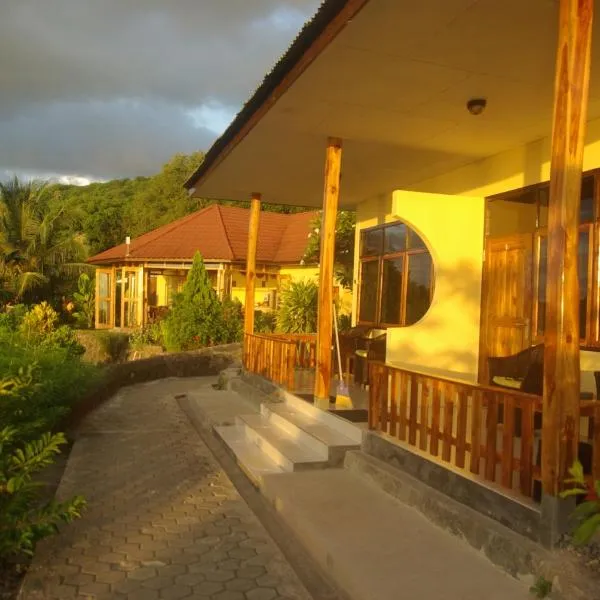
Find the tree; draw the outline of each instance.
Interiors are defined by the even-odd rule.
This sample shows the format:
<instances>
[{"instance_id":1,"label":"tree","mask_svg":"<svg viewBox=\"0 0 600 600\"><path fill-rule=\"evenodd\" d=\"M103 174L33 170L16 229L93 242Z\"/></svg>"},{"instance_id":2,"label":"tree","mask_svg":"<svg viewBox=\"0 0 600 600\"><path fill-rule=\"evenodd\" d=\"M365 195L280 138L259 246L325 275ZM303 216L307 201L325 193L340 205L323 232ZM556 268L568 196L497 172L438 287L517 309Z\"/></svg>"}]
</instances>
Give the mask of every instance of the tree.
<instances>
[{"instance_id":1,"label":"tree","mask_svg":"<svg viewBox=\"0 0 600 600\"><path fill-rule=\"evenodd\" d=\"M86 252L83 236L75 232L72 222L76 217L75 211L68 211L64 204L53 205L49 200L47 187L44 183L36 181L23 182L16 177L7 182L0 182L0 279L5 287L17 300L38 301L51 298L66 287L67 281L82 265Z\"/></svg>"},{"instance_id":2,"label":"tree","mask_svg":"<svg viewBox=\"0 0 600 600\"><path fill-rule=\"evenodd\" d=\"M340 211L337 216L336 227L335 252L334 260L335 262L335 275L342 286L348 289L352 289L354 262L355 240L355 225L356 221L354 212L344 211ZM304 262L319 262L320 258L320 235L322 220L322 212L312 223L311 231L304 257Z\"/></svg>"},{"instance_id":3,"label":"tree","mask_svg":"<svg viewBox=\"0 0 600 600\"><path fill-rule=\"evenodd\" d=\"M183 351L237 340L231 339L239 334L239 327L234 327L226 320L233 318L233 311L228 307L226 318L222 305L210 281L201 255L197 251L182 292L175 299L172 309L162 323L165 348L169 351Z\"/></svg>"}]
</instances>

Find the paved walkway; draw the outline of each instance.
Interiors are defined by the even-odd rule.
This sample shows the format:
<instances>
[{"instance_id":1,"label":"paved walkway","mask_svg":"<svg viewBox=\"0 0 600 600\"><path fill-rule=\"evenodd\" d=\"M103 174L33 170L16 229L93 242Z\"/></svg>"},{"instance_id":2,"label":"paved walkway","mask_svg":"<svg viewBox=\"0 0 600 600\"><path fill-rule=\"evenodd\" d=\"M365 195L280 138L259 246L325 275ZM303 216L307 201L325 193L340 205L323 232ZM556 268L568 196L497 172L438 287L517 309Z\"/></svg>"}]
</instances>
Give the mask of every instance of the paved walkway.
<instances>
[{"instance_id":1,"label":"paved walkway","mask_svg":"<svg viewBox=\"0 0 600 600\"><path fill-rule=\"evenodd\" d=\"M40 545L32 568L26 577L21 600L65 600L76 597L103 600L176 600L182 598L210 598L214 600L309 600L310 596L278 548L241 497L179 407L174 395L188 391L189 381L172 379L125 389L87 418L81 429L81 436L74 446L58 494L58 499L81 493L88 501L88 510L82 519L64 529L60 535Z\"/></svg>"}]
</instances>

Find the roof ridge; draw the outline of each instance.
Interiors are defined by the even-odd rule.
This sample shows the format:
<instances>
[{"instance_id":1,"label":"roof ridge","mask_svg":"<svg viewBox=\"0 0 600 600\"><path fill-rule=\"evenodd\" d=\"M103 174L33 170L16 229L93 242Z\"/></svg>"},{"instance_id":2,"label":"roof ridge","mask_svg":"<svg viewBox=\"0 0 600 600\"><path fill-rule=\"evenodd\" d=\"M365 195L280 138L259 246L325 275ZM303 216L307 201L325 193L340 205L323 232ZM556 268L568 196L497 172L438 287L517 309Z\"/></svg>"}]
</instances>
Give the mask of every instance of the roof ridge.
<instances>
[{"instance_id":1,"label":"roof ridge","mask_svg":"<svg viewBox=\"0 0 600 600\"><path fill-rule=\"evenodd\" d=\"M233 259L235 255L231 243L222 213L221 209L221 205L216 205L219 218L221 222L223 231L230 253L230 259Z\"/></svg>"},{"instance_id":2,"label":"roof ridge","mask_svg":"<svg viewBox=\"0 0 600 600\"><path fill-rule=\"evenodd\" d=\"M281 236L279 243L274 254L275 260L279 255L283 245L284 236L293 224L294 226L294 221L293 217L295 217L298 215L306 216L307 214L312 213L316 216L319 212L319 210L315 210L311 211L303 211L296 213L280 213L287 217L284 229ZM314 217L312 217L311 220L312 221Z\"/></svg>"}]
</instances>

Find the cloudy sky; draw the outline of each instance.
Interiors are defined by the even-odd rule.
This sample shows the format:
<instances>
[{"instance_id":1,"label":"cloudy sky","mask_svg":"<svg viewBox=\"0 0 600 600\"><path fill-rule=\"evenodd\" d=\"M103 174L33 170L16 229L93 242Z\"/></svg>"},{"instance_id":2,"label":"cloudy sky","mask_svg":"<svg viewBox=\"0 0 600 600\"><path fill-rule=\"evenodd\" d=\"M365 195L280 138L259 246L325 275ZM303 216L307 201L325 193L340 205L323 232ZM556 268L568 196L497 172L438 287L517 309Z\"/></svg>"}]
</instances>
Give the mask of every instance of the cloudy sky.
<instances>
[{"instance_id":1,"label":"cloudy sky","mask_svg":"<svg viewBox=\"0 0 600 600\"><path fill-rule=\"evenodd\" d=\"M15 173L24 176L66 176L85 179L104 179L152 174L174 153L207 150L297 34L304 21L316 11L320 0L0 0L0 178Z\"/></svg>"}]
</instances>

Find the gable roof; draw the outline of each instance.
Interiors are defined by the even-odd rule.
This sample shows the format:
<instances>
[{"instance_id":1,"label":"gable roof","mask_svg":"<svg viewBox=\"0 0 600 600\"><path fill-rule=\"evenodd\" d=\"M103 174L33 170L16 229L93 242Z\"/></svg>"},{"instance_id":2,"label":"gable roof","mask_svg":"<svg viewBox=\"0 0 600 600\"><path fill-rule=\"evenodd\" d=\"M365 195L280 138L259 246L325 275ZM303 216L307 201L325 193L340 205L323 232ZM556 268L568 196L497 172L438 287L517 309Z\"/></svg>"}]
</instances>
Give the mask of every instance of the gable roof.
<instances>
[{"instance_id":1,"label":"gable roof","mask_svg":"<svg viewBox=\"0 0 600 600\"><path fill-rule=\"evenodd\" d=\"M158 260L165 261L173 260L190 261L198 250L206 261L246 261L250 213L249 209L214 204L140 236L131 241L128 255L126 244L121 244L89 258L87 262L94 264L109 264L122 261L135 262ZM263 264L300 264L305 252L311 223L319 212L314 211L292 214L282 214L263 211L260 215L257 254L257 262Z\"/></svg>"}]
</instances>

